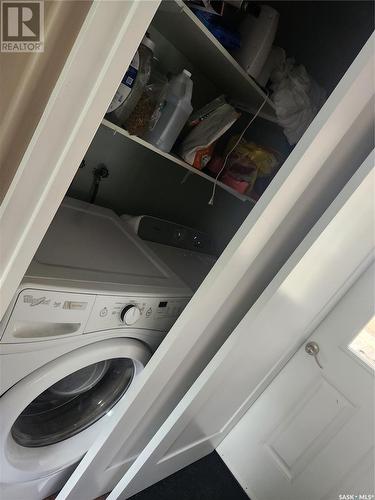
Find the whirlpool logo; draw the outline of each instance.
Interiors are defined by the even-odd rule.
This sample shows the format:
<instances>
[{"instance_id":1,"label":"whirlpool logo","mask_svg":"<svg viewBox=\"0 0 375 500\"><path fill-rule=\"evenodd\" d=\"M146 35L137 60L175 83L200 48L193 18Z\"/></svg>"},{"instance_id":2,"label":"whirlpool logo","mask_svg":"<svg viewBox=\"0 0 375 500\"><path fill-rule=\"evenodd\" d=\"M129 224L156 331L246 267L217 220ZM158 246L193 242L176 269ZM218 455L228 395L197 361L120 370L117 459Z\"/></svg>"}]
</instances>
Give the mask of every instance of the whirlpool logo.
<instances>
[{"instance_id":1,"label":"whirlpool logo","mask_svg":"<svg viewBox=\"0 0 375 500\"><path fill-rule=\"evenodd\" d=\"M45 296L43 297L34 298L32 295L25 295L23 298L23 302L30 305L30 307L32 307L42 305L49 305L51 301L51 300L46 298Z\"/></svg>"},{"instance_id":2,"label":"whirlpool logo","mask_svg":"<svg viewBox=\"0 0 375 500\"><path fill-rule=\"evenodd\" d=\"M27 0L22 1L10 0L3 0L1 3L1 52L44 52L44 2Z\"/></svg>"}]
</instances>

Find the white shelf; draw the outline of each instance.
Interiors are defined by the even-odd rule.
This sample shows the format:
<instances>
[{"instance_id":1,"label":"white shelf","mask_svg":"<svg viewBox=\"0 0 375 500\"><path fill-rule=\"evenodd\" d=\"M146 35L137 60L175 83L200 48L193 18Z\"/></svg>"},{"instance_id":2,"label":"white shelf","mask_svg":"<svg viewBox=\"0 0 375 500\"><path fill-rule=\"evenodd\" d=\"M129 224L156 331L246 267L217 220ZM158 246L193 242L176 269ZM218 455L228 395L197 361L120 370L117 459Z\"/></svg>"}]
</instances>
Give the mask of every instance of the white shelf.
<instances>
[{"instance_id":1,"label":"white shelf","mask_svg":"<svg viewBox=\"0 0 375 500\"><path fill-rule=\"evenodd\" d=\"M156 154L185 169L193 174L201 177L214 184L214 179L208 175L190 165L180 158L172 154L161 151L153 145L134 135L130 135L127 131L107 120L103 118L102 125L118 133L125 138L138 144L139 145L144 147ZM255 203L255 201L249 197L241 194L225 184L217 180L217 186L223 189L242 201L250 201L251 203Z\"/></svg>"},{"instance_id":2,"label":"white shelf","mask_svg":"<svg viewBox=\"0 0 375 500\"><path fill-rule=\"evenodd\" d=\"M163 0L152 22L156 29L164 36L182 53L187 57L196 68L210 80L213 84L230 98L243 105L254 113L265 99L267 99L260 116L272 121L276 120L273 103L259 86L244 70L185 4L180 0Z\"/></svg>"}]
</instances>

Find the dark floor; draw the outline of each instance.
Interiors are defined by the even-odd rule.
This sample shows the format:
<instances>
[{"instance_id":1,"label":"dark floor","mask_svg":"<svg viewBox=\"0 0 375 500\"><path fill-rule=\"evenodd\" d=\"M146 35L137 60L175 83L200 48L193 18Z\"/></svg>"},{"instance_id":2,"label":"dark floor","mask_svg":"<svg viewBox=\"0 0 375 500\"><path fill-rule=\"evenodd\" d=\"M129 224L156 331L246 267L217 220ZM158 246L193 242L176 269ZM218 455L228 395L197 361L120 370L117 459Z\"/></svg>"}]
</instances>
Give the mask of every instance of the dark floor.
<instances>
[{"instance_id":1,"label":"dark floor","mask_svg":"<svg viewBox=\"0 0 375 500\"><path fill-rule=\"evenodd\" d=\"M249 498L244 492L219 456L216 452L212 452L211 454L205 457L139 493L133 496L128 500L249 500ZM52 495L44 500L55 500L56 495ZM95 500L104 500L108 496L105 495Z\"/></svg>"},{"instance_id":2,"label":"dark floor","mask_svg":"<svg viewBox=\"0 0 375 500\"><path fill-rule=\"evenodd\" d=\"M143 491L131 497L131 500L250 500L244 492L217 453L214 452L209 455L176 473L159 482Z\"/></svg>"}]
</instances>

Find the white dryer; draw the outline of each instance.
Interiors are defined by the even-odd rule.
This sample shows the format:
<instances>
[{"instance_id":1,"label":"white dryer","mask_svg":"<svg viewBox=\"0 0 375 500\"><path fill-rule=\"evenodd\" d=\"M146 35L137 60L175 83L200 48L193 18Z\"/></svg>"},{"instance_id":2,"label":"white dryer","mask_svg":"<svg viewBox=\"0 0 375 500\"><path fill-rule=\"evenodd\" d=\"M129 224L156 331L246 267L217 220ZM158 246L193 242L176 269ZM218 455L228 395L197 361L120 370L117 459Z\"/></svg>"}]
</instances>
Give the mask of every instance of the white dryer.
<instances>
[{"instance_id":1,"label":"white dryer","mask_svg":"<svg viewBox=\"0 0 375 500\"><path fill-rule=\"evenodd\" d=\"M115 412L118 404L132 388L145 365L189 300L192 292L159 259L128 232L123 222L112 211L67 198L57 213L13 301L0 325L0 412L1 416L0 451L1 498L9 500L39 500L58 490L98 434Z\"/></svg>"},{"instance_id":2,"label":"white dryer","mask_svg":"<svg viewBox=\"0 0 375 500\"><path fill-rule=\"evenodd\" d=\"M202 231L166 220L150 216L131 216L126 214L121 216L133 233L139 237L153 252L195 292L199 287L209 272L216 262L217 257L213 255L212 243L210 237Z\"/></svg>"}]
</instances>

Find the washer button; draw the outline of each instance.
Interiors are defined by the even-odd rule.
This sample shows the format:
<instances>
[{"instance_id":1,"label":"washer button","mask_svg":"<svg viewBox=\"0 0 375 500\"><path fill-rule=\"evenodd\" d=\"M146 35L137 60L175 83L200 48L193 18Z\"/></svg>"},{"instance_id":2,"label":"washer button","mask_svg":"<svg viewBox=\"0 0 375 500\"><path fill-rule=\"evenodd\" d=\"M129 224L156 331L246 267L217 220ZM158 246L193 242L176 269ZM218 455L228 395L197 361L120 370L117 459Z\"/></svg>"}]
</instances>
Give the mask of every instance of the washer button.
<instances>
[{"instance_id":1,"label":"washer button","mask_svg":"<svg viewBox=\"0 0 375 500\"><path fill-rule=\"evenodd\" d=\"M100 317L104 317L107 316L108 312L108 311L107 307L105 307L99 311L101 312L99 313Z\"/></svg>"}]
</instances>

